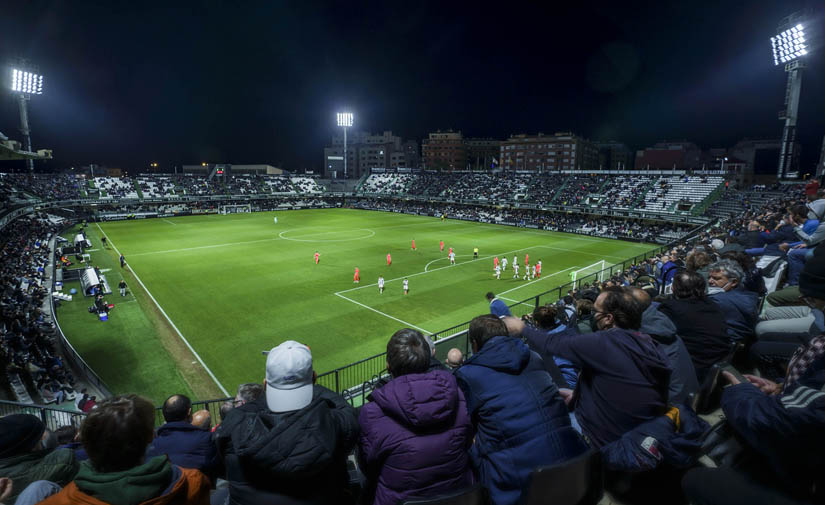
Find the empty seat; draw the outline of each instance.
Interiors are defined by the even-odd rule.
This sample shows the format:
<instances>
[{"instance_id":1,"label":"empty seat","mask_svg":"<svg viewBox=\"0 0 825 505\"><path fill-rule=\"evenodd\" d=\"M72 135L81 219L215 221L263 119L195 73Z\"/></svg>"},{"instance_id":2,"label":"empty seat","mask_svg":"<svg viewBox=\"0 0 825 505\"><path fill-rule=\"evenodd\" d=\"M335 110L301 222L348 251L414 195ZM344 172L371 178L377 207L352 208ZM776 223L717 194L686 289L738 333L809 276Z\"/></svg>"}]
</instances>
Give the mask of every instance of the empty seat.
<instances>
[{"instance_id":1,"label":"empty seat","mask_svg":"<svg viewBox=\"0 0 825 505\"><path fill-rule=\"evenodd\" d=\"M592 449L578 457L556 465L538 468L532 471L526 505L595 505L601 500L604 490L604 477L601 459L601 454L597 451Z\"/></svg>"}]
</instances>

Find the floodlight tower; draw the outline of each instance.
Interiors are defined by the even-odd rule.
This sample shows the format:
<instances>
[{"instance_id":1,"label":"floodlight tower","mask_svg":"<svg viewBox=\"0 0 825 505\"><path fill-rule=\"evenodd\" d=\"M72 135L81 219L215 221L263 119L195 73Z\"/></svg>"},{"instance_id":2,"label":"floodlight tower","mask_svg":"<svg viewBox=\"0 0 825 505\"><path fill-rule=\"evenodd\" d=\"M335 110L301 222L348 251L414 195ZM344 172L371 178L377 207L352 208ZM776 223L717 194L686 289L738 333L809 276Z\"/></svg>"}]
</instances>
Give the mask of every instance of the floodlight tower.
<instances>
[{"instance_id":1,"label":"floodlight tower","mask_svg":"<svg viewBox=\"0 0 825 505\"><path fill-rule=\"evenodd\" d=\"M353 113L337 113L337 125L343 128L344 151L343 155L344 167L344 179L348 178L347 177L347 128L353 126Z\"/></svg>"},{"instance_id":2,"label":"floodlight tower","mask_svg":"<svg viewBox=\"0 0 825 505\"><path fill-rule=\"evenodd\" d=\"M12 68L11 77L11 90L17 94L20 118L20 130L23 136L25 149L31 153L32 148L28 118L27 104L31 95L37 95L42 94L43 82L43 76L38 74L17 68ZM33 172L33 159L29 158L26 161L29 172Z\"/></svg>"},{"instance_id":3,"label":"floodlight tower","mask_svg":"<svg viewBox=\"0 0 825 505\"><path fill-rule=\"evenodd\" d=\"M796 139L796 129L801 88L802 70L807 66L802 58L807 55L809 45L806 35L806 23L801 13L795 13L783 20L778 27L779 34L771 38L774 65L784 64L785 71L788 75L785 95L784 108L779 114L779 119L785 122L783 132L777 172L777 178L798 177L797 165L798 155L795 151Z\"/></svg>"}]
</instances>

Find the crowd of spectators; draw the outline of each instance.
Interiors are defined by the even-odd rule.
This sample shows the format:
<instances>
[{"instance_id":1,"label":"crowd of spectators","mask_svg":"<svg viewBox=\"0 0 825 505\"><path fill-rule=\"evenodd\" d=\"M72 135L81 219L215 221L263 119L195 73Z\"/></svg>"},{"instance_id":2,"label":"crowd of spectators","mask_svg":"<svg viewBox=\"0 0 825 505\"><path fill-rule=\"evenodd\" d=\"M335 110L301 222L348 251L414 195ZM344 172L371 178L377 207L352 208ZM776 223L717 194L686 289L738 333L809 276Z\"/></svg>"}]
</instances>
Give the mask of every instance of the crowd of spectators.
<instances>
[{"instance_id":1,"label":"crowd of spectators","mask_svg":"<svg viewBox=\"0 0 825 505\"><path fill-rule=\"evenodd\" d=\"M72 174L46 174L0 173L0 194L7 195L17 194L22 197L28 195L49 200L64 200L81 198L83 194L81 189L86 187L87 183L85 178L76 176Z\"/></svg>"},{"instance_id":2,"label":"crowd of spectators","mask_svg":"<svg viewBox=\"0 0 825 505\"><path fill-rule=\"evenodd\" d=\"M555 201L564 206L584 206L593 203L588 200L591 195L595 195L596 203L601 197L600 189L608 180L608 176L602 175L595 176L579 175L573 175L568 178L556 197Z\"/></svg>"},{"instance_id":3,"label":"crowd of spectators","mask_svg":"<svg viewBox=\"0 0 825 505\"><path fill-rule=\"evenodd\" d=\"M42 215L17 219L5 227L0 242L0 331L0 361L6 381L10 383L21 381L25 389L15 393L23 397L18 399L32 401L31 397L26 398L29 390L37 391L42 399L36 403L60 403L65 400L73 400L76 395L73 388L75 380L58 355L54 343L54 327L50 317L41 310L50 293L50 287L45 280L45 272L50 262L48 240L63 225Z\"/></svg>"}]
</instances>

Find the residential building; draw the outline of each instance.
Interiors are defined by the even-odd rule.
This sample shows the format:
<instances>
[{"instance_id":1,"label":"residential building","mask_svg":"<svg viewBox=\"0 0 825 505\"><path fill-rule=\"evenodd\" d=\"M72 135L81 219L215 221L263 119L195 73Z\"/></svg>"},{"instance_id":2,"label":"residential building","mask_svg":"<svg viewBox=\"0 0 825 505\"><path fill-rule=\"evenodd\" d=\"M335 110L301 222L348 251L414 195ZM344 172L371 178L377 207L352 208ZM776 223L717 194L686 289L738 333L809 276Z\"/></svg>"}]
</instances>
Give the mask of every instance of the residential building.
<instances>
[{"instance_id":1,"label":"residential building","mask_svg":"<svg viewBox=\"0 0 825 505\"><path fill-rule=\"evenodd\" d=\"M612 141L604 141L594 142L599 151L599 168L603 170L628 170L633 168L633 151L624 144L620 142L611 140Z\"/></svg>"},{"instance_id":2,"label":"residential building","mask_svg":"<svg viewBox=\"0 0 825 505\"><path fill-rule=\"evenodd\" d=\"M347 139L347 178L353 178L357 179L370 172L374 168L410 168L410 162L417 163L417 146L415 141L405 141L400 137L395 135L390 131L385 131L381 134L376 134L360 131L348 132ZM324 157L325 177L334 178L342 178L344 170L344 156L343 133L334 135L330 146L324 148ZM415 158L410 161L408 157Z\"/></svg>"},{"instance_id":3,"label":"residential building","mask_svg":"<svg viewBox=\"0 0 825 505\"><path fill-rule=\"evenodd\" d=\"M443 171L464 170L467 159L467 151L461 131L455 132L451 130L442 133L440 130L434 133L430 133L427 139L422 140L422 168L429 170L441 170Z\"/></svg>"},{"instance_id":4,"label":"residential building","mask_svg":"<svg viewBox=\"0 0 825 505\"><path fill-rule=\"evenodd\" d=\"M661 142L656 144L652 147L637 151L635 161L635 167L637 170L684 169L693 169L702 167L702 153L700 148L694 143L685 141L677 142Z\"/></svg>"},{"instance_id":5,"label":"residential building","mask_svg":"<svg viewBox=\"0 0 825 505\"><path fill-rule=\"evenodd\" d=\"M780 139L746 139L740 141L732 148L728 150L728 155L743 161L746 165L743 171L742 183L747 184L762 183L775 181L781 143Z\"/></svg>"},{"instance_id":6,"label":"residential building","mask_svg":"<svg viewBox=\"0 0 825 505\"><path fill-rule=\"evenodd\" d=\"M552 135L546 135L542 133L535 135L520 134L511 136L500 144L500 162L503 169L510 170L519 170L543 172L566 170L598 170L599 152L595 144L570 132L560 132Z\"/></svg>"}]
</instances>

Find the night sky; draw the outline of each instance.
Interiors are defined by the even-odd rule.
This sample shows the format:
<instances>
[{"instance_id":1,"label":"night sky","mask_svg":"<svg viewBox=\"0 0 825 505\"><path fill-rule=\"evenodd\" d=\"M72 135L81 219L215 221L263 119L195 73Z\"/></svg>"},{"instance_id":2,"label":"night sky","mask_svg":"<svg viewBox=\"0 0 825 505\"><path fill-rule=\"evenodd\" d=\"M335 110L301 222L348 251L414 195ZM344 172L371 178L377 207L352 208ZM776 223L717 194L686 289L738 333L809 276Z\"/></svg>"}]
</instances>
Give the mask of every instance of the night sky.
<instances>
[{"instance_id":1,"label":"night sky","mask_svg":"<svg viewBox=\"0 0 825 505\"><path fill-rule=\"evenodd\" d=\"M775 118L784 100L785 72L772 64L769 38L782 17L818 2L798 0L643 2L494 2L442 2L324 3L316 1L277 2L22 1L0 1L0 63L22 56L37 64L45 77L44 94L31 100L30 117L34 147L54 149L55 161L35 164L40 170L92 163L140 171L156 160L167 172L174 163L270 163L291 170L322 169L323 148L335 130L335 111L348 109L355 113L356 128L378 132L385 130L419 140L435 129L460 129L468 136L504 138L515 133L572 131L592 139L617 139L637 150L663 139L688 139L704 147L728 147L743 137L780 137L783 124ZM799 128L803 170L818 160L825 124L825 48L810 55L804 76ZM0 131L19 140L17 105L10 93L0 93ZM22 168L22 162L0 164L0 169Z\"/></svg>"}]
</instances>

